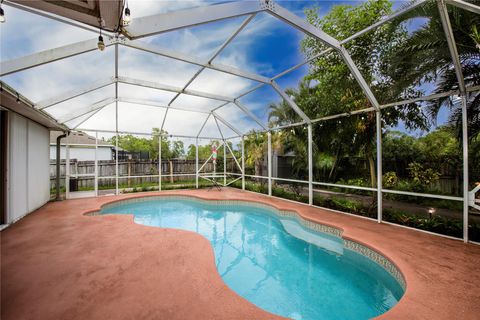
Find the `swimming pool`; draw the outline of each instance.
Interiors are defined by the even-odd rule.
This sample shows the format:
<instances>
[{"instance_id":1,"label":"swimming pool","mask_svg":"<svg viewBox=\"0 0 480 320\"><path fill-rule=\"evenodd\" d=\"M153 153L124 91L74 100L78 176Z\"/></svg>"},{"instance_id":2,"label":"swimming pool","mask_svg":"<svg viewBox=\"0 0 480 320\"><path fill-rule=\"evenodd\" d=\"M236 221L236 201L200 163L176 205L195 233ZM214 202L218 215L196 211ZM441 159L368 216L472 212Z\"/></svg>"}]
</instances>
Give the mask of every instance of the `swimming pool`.
<instances>
[{"instance_id":1,"label":"swimming pool","mask_svg":"<svg viewBox=\"0 0 480 320\"><path fill-rule=\"evenodd\" d=\"M403 286L393 274L367 257L350 249L356 247L339 236L339 230L329 227L322 227L327 233L312 230L312 223L304 223L293 213L282 212L264 205L244 202L211 202L184 197L157 197L134 199L111 204L103 207L99 214L133 214L135 223L165 228L175 228L197 232L209 240L214 250L217 269L225 283L236 292L259 307L275 314L294 319L368 319L386 312L398 302L404 291Z\"/></svg>"}]
</instances>

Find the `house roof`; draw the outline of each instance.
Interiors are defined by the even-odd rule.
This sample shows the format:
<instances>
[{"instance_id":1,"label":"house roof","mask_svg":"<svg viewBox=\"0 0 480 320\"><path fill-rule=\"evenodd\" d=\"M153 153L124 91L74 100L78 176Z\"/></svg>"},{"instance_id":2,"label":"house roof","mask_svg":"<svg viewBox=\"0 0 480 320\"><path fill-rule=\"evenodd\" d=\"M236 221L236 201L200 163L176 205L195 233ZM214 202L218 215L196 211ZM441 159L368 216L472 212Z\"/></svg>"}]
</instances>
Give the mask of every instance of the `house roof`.
<instances>
[{"instance_id":1,"label":"house roof","mask_svg":"<svg viewBox=\"0 0 480 320\"><path fill-rule=\"evenodd\" d=\"M124 4L123 0L110 0L106 1L96 0L70 0L58 1L38 0L34 1L28 0L11 0L10 5L16 8L28 11L32 10L39 14L53 14L70 20L63 21L69 24L71 19L98 29L101 23L104 30L113 31L117 31L120 26Z\"/></svg>"},{"instance_id":2,"label":"house roof","mask_svg":"<svg viewBox=\"0 0 480 320\"><path fill-rule=\"evenodd\" d=\"M31 120L36 122L41 125L52 130L60 130L65 131L70 130L65 125L60 123L55 119L51 116L43 111L38 109L34 107L34 103L29 100L19 93L14 89L2 81L0 81L0 106L8 110L23 116Z\"/></svg>"},{"instance_id":3,"label":"house roof","mask_svg":"<svg viewBox=\"0 0 480 320\"><path fill-rule=\"evenodd\" d=\"M89 135L83 132L77 132L71 131L68 137L68 143L71 144L94 145L95 145L95 137ZM59 135L64 134L61 132L55 131L51 131L50 134L50 144L56 144L56 140ZM115 147L103 140L99 139L98 144L100 146L104 146ZM64 145L66 144L66 139L63 139L61 144Z\"/></svg>"}]
</instances>

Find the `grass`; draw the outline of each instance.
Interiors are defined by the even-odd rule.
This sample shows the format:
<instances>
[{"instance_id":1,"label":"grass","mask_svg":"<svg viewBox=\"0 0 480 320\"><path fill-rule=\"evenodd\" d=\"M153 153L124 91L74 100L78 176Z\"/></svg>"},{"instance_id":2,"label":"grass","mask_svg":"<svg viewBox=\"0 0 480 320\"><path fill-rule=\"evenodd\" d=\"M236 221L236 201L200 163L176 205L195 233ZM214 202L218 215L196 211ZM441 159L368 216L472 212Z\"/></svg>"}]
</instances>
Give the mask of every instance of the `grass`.
<instances>
[{"instance_id":1,"label":"grass","mask_svg":"<svg viewBox=\"0 0 480 320\"><path fill-rule=\"evenodd\" d=\"M129 188L128 183L119 183L119 191L126 193L137 192L158 190L158 182L146 182L138 184L132 184ZM174 183L162 181L162 190L166 190L192 188L196 188L196 183L195 179L190 179L186 180L172 182ZM110 185L99 185L98 188L100 190L104 190L115 189L115 184ZM199 188L211 187L211 182L199 180ZM95 187L79 187L77 191L93 191ZM55 188L50 188L50 194L55 194L56 190ZM66 190L64 186L60 190L61 193L65 193Z\"/></svg>"}]
</instances>

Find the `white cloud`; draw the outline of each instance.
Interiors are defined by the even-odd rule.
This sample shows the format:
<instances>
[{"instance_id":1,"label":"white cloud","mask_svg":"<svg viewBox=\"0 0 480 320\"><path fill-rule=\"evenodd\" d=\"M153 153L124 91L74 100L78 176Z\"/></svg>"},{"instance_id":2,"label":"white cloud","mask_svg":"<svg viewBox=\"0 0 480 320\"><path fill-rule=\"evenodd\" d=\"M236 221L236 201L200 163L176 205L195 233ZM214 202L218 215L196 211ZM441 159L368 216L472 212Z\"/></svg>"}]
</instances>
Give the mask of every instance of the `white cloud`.
<instances>
[{"instance_id":1,"label":"white cloud","mask_svg":"<svg viewBox=\"0 0 480 320\"><path fill-rule=\"evenodd\" d=\"M35 102L52 97L94 81L113 76L113 48L108 48L104 52L96 51L24 71L4 78L24 95ZM2 25L2 46L7 43L15 48L14 55L2 48L2 61L30 53L91 38L96 38L96 34L20 11L15 9L8 22ZM200 67L128 48L120 48L120 75L127 76L182 87ZM172 34L160 35L141 40L152 42L163 47L199 57L208 58L234 31L244 18L218 22L211 26L204 26L176 31ZM235 50L228 50L217 59L220 62L258 73L271 67L248 62L248 53L256 37L273 31L270 27L271 19L259 19L250 27L245 29L232 44ZM205 69L189 88L191 89L233 97L246 90L257 83L252 81L220 72ZM152 127L160 127L165 111L137 105L119 103L119 129L137 132L150 132ZM206 117L203 114L172 110L168 114L165 128L172 134L196 135ZM206 1L128 1L133 16L147 15L196 6L206 5L210 3ZM111 89L98 91L45 110L57 117L62 117L112 94ZM175 94L156 90L124 85L119 85L119 97L141 98L167 104ZM115 111L114 104L106 107L80 126L92 129L115 130ZM246 132L253 127L258 128L243 112L233 105L219 110L219 114L242 131ZM219 105L221 101L182 95L171 105L207 110ZM219 136L217 127L209 122L201 133L206 136ZM222 124L227 136L234 134Z\"/></svg>"},{"instance_id":2,"label":"white cloud","mask_svg":"<svg viewBox=\"0 0 480 320\"><path fill-rule=\"evenodd\" d=\"M179 10L202 6L208 5L213 3L215 1L195 0L180 0L182 1L174 0L129 0L128 5L132 14L132 18L169 12Z\"/></svg>"}]
</instances>

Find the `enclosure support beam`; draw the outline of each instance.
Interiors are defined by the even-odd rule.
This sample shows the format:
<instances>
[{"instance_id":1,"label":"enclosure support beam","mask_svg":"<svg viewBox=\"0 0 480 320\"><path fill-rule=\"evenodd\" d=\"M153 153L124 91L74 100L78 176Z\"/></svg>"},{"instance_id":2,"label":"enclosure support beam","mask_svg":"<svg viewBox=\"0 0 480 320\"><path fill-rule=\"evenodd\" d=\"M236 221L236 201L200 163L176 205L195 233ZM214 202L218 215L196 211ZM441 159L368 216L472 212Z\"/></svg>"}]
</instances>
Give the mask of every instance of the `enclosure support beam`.
<instances>
[{"instance_id":1,"label":"enclosure support beam","mask_svg":"<svg viewBox=\"0 0 480 320\"><path fill-rule=\"evenodd\" d=\"M159 134L148 132L141 132L127 131L119 130L118 133L121 134L127 134L145 136L156 136ZM104 130L100 129L84 128L80 128L77 130L82 131L90 131L94 132L97 131L100 133L111 133L115 134L117 132L114 130ZM191 139L198 138L195 136L186 135L172 134L168 134L162 133L161 135L165 137L171 137L182 138ZM213 140L218 139L218 137L200 136L199 135L198 139Z\"/></svg>"},{"instance_id":2,"label":"enclosure support beam","mask_svg":"<svg viewBox=\"0 0 480 320\"><path fill-rule=\"evenodd\" d=\"M118 195L119 193L119 163L118 154L119 144L118 142L119 138L118 129L119 131L118 124L118 81L116 81L115 84L115 125L116 137L115 150L116 154L115 169L115 194ZM118 44L115 44L115 78L118 79Z\"/></svg>"},{"instance_id":3,"label":"enclosure support beam","mask_svg":"<svg viewBox=\"0 0 480 320\"><path fill-rule=\"evenodd\" d=\"M119 146L118 141L119 137L118 130L118 125L116 125L117 130L116 133L115 152L115 194L118 195L119 193L119 163L118 158L119 154L118 152ZM118 114L116 111L116 118L118 118L117 115ZM119 122L117 121L116 121L117 123Z\"/></svg>"},{"instance_id":4,"label":"enclosure support beam","mask_svg":"<svg viewBox=\"0 0 480 320\"><path fill-rule=\"evenodd\" d=\"M61 200L60 193L60 179L61 173L60 169L61 165L61 139L62 139L68 136L65 132L64 134L58 136L56 140L56 186L55 184L56 190L56 201L60 201Z\"/></svg>"},{"instance_id":5,"label":"enclosure support beam","mask_svg":"<svg viewBox=\"0 0 480 320\"><path fill-rule=\"evenodd\" d=\"M85 119L83 120L79 123L75 125L72 129L73 130L75 130L81 125L87 121L98 113L105 108L105 107L105 106L98 109L90 115Z\"/></svg>"},{"instance_id":6,"label":"enclosure support beam","mask_svg":"<svg viewBox=\"0 0 480 320\"><path fill-rule=\"evenodd\" d=\"M113 77L111 78L92 83L82 88L77 88L75 89L60 95L53 98L47 99L40 101L35 104L35 108L42 110L50 107L59 103L67 101L85 94L105 87L115 83L115 79Z\"/></svg>"},{"instance_id":7,"label":"enclosure support beam","mask_svg":"<svg viewBox=\"0 0 480 320\"><path fill-rule=\"evenodd\" d=\"M464 242L469 242L469 178L469 163L468 140L468 129L467 106L467 102L466 95L461 95L462 121L462 132L463 166L463 195L464 199L463 206L463 234ZM474 193L472 196L474 197Z\"/></svg>"},{"instance_id":8,"label":"enclosure support beam","mask_svg":"<svg viewBox=\"0 0 480 320\"><path fill-rule=\"evenodd\" d=\"M220 134L221 138L225 144L225 138L222 132L220 127L216 116L214 114L213 117L214 115L214 120L216 124L218 130Z\"/></svg>"},{"instance_id":9,"label":"enclosure support beam","mask_svg":"<svg viewBox=\"0 0 480 320\"><path fill-rule=\"evenodd\" d=\"M227 183L226 178L227 169L226 171L227 160L226 157L227 155L225 145L228 145L228 143L229 142L225 141L223 150L224 160L223 158L224 172L224 187L225 187Z\"/></svg>"},{"instance_id":10,"label":"enclosure support beam","mask_svg":"<svg viewBox=\"0 0 480 320\"><path fill-rule=\"evenodd\" d=\"M202 59L185 55L185 54L174 51L168 50L151 44L138 41L130 41L126 39L122 39L120 42L122 45L165 57L192 64L214 70L226 73L259 82L265 83L269 83L269 78L233 67L221 64L213 63L209 63Z\"/></svg>"},{"instance_id":11,"label":"enclosure support beam","mask_svg":"<svg viewBox=\"0 0 480 320\"><path fill-rule=\"evenodd\" d=\"M171 109L185 111L189 112L205 114L211 113L207 111L195 110L190 109L182 107L174 106L170 106L153 101L142 99L129 98L125 98L119 97L118 100L120 102L125 102L125 103L141 105L145 106L162 108L167 109Z\"/></svg>"},{"instance_id":12,"label":"enclosure support beam","mask_svg":"<svg viewBox=\"0 0 480 320\"><path fill-rule=\"evenodd\" d=\"M256 86L245 91L237 96L234 100L236 100L238 103L238 99L242 98L242 97L247 95L263 87L267 83L261 83ZM212 111L216 111L221 108L227 105L229 103L224 103L212 109Z\"/></svg>"},{"instance_id":13,"label":"enclosure support beam","mask_svg":"<svg viewBox=\"0 0 480 320\"><path fill-rule=\"evenodd\" d=\"M333 50L332 48L327 48L329 49L324 50L321 52L296 65L285 70L271 78L271 80L275 80L282 77L287 74L288 74L307 64L317 59L321 56Z\"/></svg>"},{"instance_id":14,"label":"enclosure support beam","mask_svg":"<svg viewBox=\"0 0 480 320\"><path fill-rule=\"evenodd\" d=\"M158 187L160 192L162 189L162 135L160 134L158 138L159 140L158 160L159 164L158 163L159 170L158 168L159 174L159 178ZM198 155L197 157L197 165L198 163ZM198 139L197 140L198 142ZM198 177L198 174L197 175ZM198 189L198 186L197 187Z\"/></svg>"},{"instance_id":15,"label":"enclosure support beam","mask_svg":"<svg viewBox=\"0 0 480 320\"><path fill-rule=\"evenodd\" d=\"M271 85L276 92L285 100L300 117L301 118L307 123L310 123L310 119L308 117L298 106L278 85L275 81L271 81Z\"/></svg>"},{"instance_id":16,"label":"enclosure support beam","mask_svg":"<svg viewBox=\"0 0 480 320\"><path fill-rule=\"evenodd\" d=\"M269 13L288 23L301 31L307 35L312 37L322 42L328 46L337 50L340 54L369 100L374 108L378 109L379 104L368 85L345 48L341 46L339 41L324 32L318 28L306 22L301 18L292 13L273 2L266 2L267 9ZM291 106L295 108L289 100L284 98ZM302 116L301 116L308 124L308 121ZM272 80L272 85L275 83ZM277 90L278 88L273 87Z\"/></svg>"},{"instance_id":17,"label":"enclosure support beam","mask_svg":"<svg viewBox=\"0 0 480 320\"><path fill-rule=\"evenodd\" d=\"M224 119L214 112L213 111L211 112L214 117L219 120L225 125L233 131L239 136L243 135L242 134L239 130Z\"/></svg>"},{"instance_id":18,"label":"enclosure support beam","mask_svg":"<svg viewBox=\"0 0 480 320\"><path fill-rule=\"evenodd\" d=\"M242 135L241 138L241 142L242 162L242 177L242 190L245 190L245 154L244 139L244 135Z\"/></svg>"},{"instance_id":19,"label":"enclosure support beam","mask_svg":"<svg viewBox=\"0 0 480 320\"><path fill-rule=\"evenodd\" d=\"M95 196L98 196L98 132L95 132L95 158L94 163L95 177L94 184Z\"/></svg>"},{"instance_id":20,"label":"enclosure support beam","mask_svg":"<svg viewBox=\"0 0 480 320\"><path fill-rule=\"evenodd\" d=\"M76 114L71 114L58 119L58 122L63 124L70 121L74 120L91 112L96 111L114 102L116 102L116 98L106 98L91 105L78 110Z\"/></svg>"},{"instance_id":21,"label":"enclosure support beam","mask_svg":"<svg viewBox=\"0 0 480 320\"><path fill-rule=\"evenodd\" d=\"M383 185L383 179L382 156L382 125L381 112L379 109L376 113L376 139L377 173L377 220L380 224L382 222L383 210L383 197L382 193Z\"/></svg>"},{"instance_id":22,"label":"enclosure support beam","mask_svg":"<svg viewBox=\"0 0 480 320\"><path fill-rule=\"evenodd\" d=\"M418 0L384 18L364 29L341 41L339 43L344 44L352 40L357 38L362 35L369 32L390 21L416 8L426 2L428 0Z\"/></svg>"},{"instance_id":23,"label":"enclosure support beam","mask_svg":"<svg viewBox=\"0 0 480 320\"><path fill-rule=\"evenodd\" d=\"M313 147L312 128L312 124L308 124L308 177L308 189L309 205L313 205Z\"/></svg>"},{"instance_id":24,"label":"enclosure support beam","mask_svg":"<svg viewBox=\"0 0 480 320\"><path fill-rule=\"evenodd\" d=\"M478 6L468 2L460 0L446 0L447 3L452 5L469 11L478 14L480 14L480 6Z\"/></svg>"},{"instance_id":25,"label":"enclosure support beam","mask_svg":"<svg viewBox=\"0 0 480 320\"><path fill-rule=\"evenodd\" d=\"M305 34L325 43L326 45L335 49L339 52L345 62L374 108L379 109L379 104L372 92L370 88L358 69L345 48L341 46L339 41L330 36L314 26L305 22L304 20L273 2L271 6L267 5L268 12L286 22L305 33ZM293 107L292 103L287 98L286 101ZM307 123L310 122L302 117ZM272 86L274 83L272 80Z\"/></svg>"},{"instance_id":26,"label":"enclosure support beam","mask_svg":"<svg viewBox=\"0 0 480 320\"><path fill-rule=\"evenodd\" d=\"M70 152L69 141L69 137L67 134L66 143L66 162L65 173L66 171L65 178L66 198L67 199L69 199L69 194L70 184L69 179L70 181Z\"/></svg>"},{"instance_id":27,"label":"enclosure support beam","mask_svg":"<svg viewBox=\"0 0 480 320\"><path fill-rule=\"evenodd\" d=\"M201 171L208 163L213 156L213 154L210 154L210 156L208 158L197 171L198 175ZM217 151L220 147L224 146L224 141L222 141L222 143L217 147Z\"/></svg>"},{"instance_id":28,"label":"enclosure support beam","mask_svg":"<svg viewBox=\"0 0 480 320\"><path fill-rule=\"evenodd\" d=\"M460 63L458 52L453 33L447 8L445 4L444 0L438 0L437 3L443 28L445 33L446 38L456 74L457 79L459 86L460 95L463 96L466 94L465 84L463 75L462 70L461 61Z\"/></svg>"},{"instance_id":29,"label":"enclosure support beam","mask_svg":"<svg viewBox=\"0 0 480 320\"><path fill-rule=\"evenodd\" d=\"M374 29L386 23L407 12L412 10L426 2L426 0L418 0L418 1L402 9L383 19L371 26L364 29L344 40L340 42L340 46ZM347 52L343 47L339 48L341 53L345 61L362 88L375 109L379 108L378 103L373 94L361 75ZM270 79L271 80L275 80L293 71L325 54L331 51L335 47L331 47L305 61L282 72ZM250 93L263 86L265 84L260 84L260 85L236 98L235 100ZM458 0L447 0L450 2L465 2ZM476 6L467 3L469 7L473 7L476 11ZM224 106L225 104L214 109L215 110Z\"/></svg>"},{"instance_id":30,"label":"enclosure support beam","mask_svg":"<svg viewBox=\"0 0 480 320\"><path fill-rule=\"evenodd\" d=\"M259 118L257 117L248 109L237 99L235 99L234 102L235 105L239 108L248 116L258 124L262 129L267 130L267 127L263 125L263 124Z\"/></svg>"},{"instance_id":31,"label":"enclosure support beam","mask_svg":"<svg viewBox=\"0 0 480 320\"><path fill-rule=\"evenodd\" d=\"M97 50L97 39L92 39L83 41L52 49L39 52L33 54L10 60L0 63L0 76L4 76L45 64L63 59L91 51ZM105 40L105 45L109 46L117 42L116 41L107 37Z\"/></svg>"},{"instance_id":32,"label":"enclosure support beam","mask_svg":"<svg viewBox=\"0 0 480 320\"><path fill-rule=\"evenodd\" d=\"M329 35L318 28L310 24L303 19L284 8L279 5L273 1L264 1L268 13L282 20L307 35L319 40L328 46L336 49L340 49L340 45L339 41Z\"/></svg>"},{"instance_id":33,"label":"enclosure support beam","mask_svg":"<svg viewBox=\"0 0 480 320\"><path fill-rule=\"evenodd\" d=\"M196 154L195 168L196 176L196 186L197 190L199 187L199 171L198 173L199 165L199 161L198 156L199 152L198 147L198 138L196 138L195 150Z\"/></svg>"},{"instance_id":34,"label":"enclosure support beam","mask_svg":"<svg viewBox=\"0 0 480 320\"><path fill-rule=\"evenodd\" d=\"M418 0L410 5L388 16L374 24L358 32L344 40L340 41L341 46L342 45L380 26L396 18L405 13L414 9L422 4L428 0ZM303 62L292 67L280 73L272 78L272 81L279 78L295 70L308 63L333 50L333 46L316 55Z\"/></svg>"},{"instance_id":35,"label":"enclosure support beam","mask_svg":"<svg viewBox=\"0 0 480 320\"><path fill-rule=\"evenodd\" d=\"M193 90L188 90L177 87L172 86L154 82L126 77L118 77L118 82L131 85L154 89L164 91L176 93L182 93L188 95L200 97L209 99L222 101L233 102L234 98L217 95Z\"/></svg>"},{"instance_id":36,"label":"enclosure support beam","mask_svg":"<svg viewBox=\"0 0 480 320\"><path fill-rule=\"evenodd\" d=\"M224 146L228 149L231 155L237 166L242 173L243 171L243 169L236 157L232 149L228 143L227 142L228 139L232 139L230 138L225 138L222 134L222 138L224 142ZM239 135L239 137L243 137L243 135ZM219 129L220 131L220 129L218 126ZM236 138L238 137L233 137ZM218 123L216 124L218 125Z\"/></svg>"},{"instance_id":37,"label":"enclosure support beam","mask_svg":"<svg viewBox=\"0 0 480 320\"><path fill-rule=\"evenodd\" d=\"M265 10L265 9L259 1L238 1L229 3L207 6L203 6L154 15L143 17L133 19L131 24L124 29L124 34L133 39L149 36L189 27L197 26L203 24L241 16L250 15Z\"/></svg>"},{"instance_id":38,"label":"enclosure support beam","mask_svg":"<svg viewBox=\"0 0 480 320\"><path fill-rule=\"evenodd\" d=\"M216 116L214 114L214 119L218 129L223 141L223 145L224 161L224 186L226 186L226 148L225 146L227 143L219 125L218 121Z\"/></svg>"},{"instance_id":39,"label":"enclosure support beam","mask_svg":"<svg viewBox=\"0 0 480 320\"><path fill-rule=\"evenodd\" d=\"M267 133L267 145L268 143L267 152L268 152L267 156L268 176L268 195L271 196L272 194L272 148L271 133L269 130Z\"/></svg>"},{"instance_id":40,"label":"enclosure support beam","mask_svg":"<svg viewBox=\"0 0 480 320\"><path fill-rule=\"evenodd\" d=\"M211 115L211 112L206 118L199 131L196 137L198 140L198 138L203 130Z\"/></svg>"},{"instance_id":41,"label":"enclosure support beam","mask_svg":"<svg viewBox=\"0 0 480 320\"><path fill-rule=\"evenodd\" d=\"M444 0L438 0L437 3L442 23L449 49L453 62L459 87L461 101L462 117L462 136L463 158L463 238L464 242L468 242L469 238L468 222L469 218L469 182L468 135L467 101L466 93L467 94L462 70L462 66L459 57L458 52L453 33L447 8Z\"/></svg>"},{"instance_id":42,"label":"enclosure support beam","mask_svg":"<svg viewBox=\"0 0 480 320\"><path fill-rule=\"evenodd\" d=\"M355 79L370 102L373 107L377 110L379 109L379 104L377 100L366 81L359 70L346 49L342 46L339 51L344 61L347 65Z\"/></svg>"},{"instance_id":43,"label":"enclosure support beam","mask_svg":"<svg viewBox=\"0 0 480 320\"><path fill-rule=\"evenodd\" d=\"M252 14L243 21L243 22L237 29L215 52L211 57L208 62L208 64L211 64L216 57L227 47L229 43L234 40L237 35L242 31L255 16L255 14ZM182 91L185 91L192 82L204 71L206 67L202 66L187 82L183 87ZM177 93L170 101L168 104L169 106L179 97L181 93Z\"/></svg>"},{"instance_id":44,"label":"enclosure support beam","mask_svg":"<svg viewBox=\"0 0 480 320\"><path fill-rule=\"evenodd\" d=\"M162 134L166 120L169 109L168 106L165 111L164 117L161 125L160 131L160 135Z\"/></svg>"}]
</instances>

